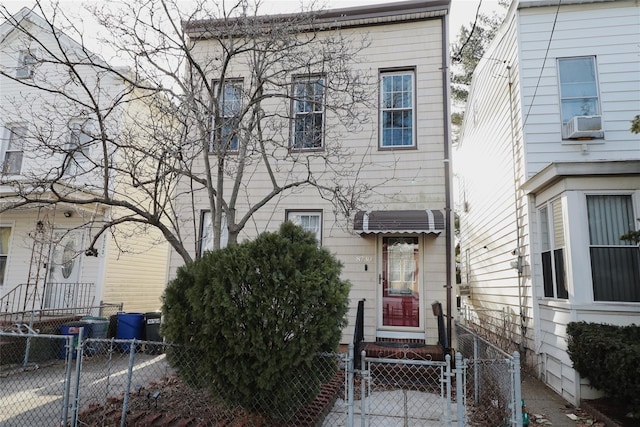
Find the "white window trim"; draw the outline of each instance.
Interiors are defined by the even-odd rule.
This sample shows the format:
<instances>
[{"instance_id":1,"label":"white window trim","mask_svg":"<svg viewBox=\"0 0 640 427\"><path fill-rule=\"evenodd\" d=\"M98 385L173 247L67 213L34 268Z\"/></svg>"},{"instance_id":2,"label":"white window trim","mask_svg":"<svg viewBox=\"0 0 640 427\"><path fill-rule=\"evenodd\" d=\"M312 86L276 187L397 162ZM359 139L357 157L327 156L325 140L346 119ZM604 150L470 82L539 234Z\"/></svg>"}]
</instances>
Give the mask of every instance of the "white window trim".
<instances>
[{"instance_id":1,"label":"white window trim","mask_svg":"<svg viewBox=\"0 0 640 427\"><path fill-rule=\"evenodd\" d=\"M560 197L548 200L537 207L537 214L539 242L539 258L540 266L542 291L541 295L544 299L562 302L568 302L571 298L571 292L569 288L570 278L569 269L567 235L567 230L565 224L567 202ZM554 251L558 249L563 249L564 275L565 285L567 288L568 298L563 298L558 297L558 284L556 279L557 269ZM555 219L553 215L553 204L557 202L561 203L563 239L564 241L562 246L556 247L555 237ZM553 292L553 296L546 296L544 286L544 266L542 262L542 254L546 252L550 252L551 271ZM545 207L547 211L547 226L548 230L549 246L549 250L544 250L542 243L543 229L542 231L543 224L541 212Z\"/></svg>"},{"instance_id":2,"label":"white window trim","mask_svg":"<svg viewBox=\"0 0 640 427\"><path fill-rule=\"evenodd\" d=\"M378 148L383 150L404 149L413 149L417 148L417 134L416 130L417 124L417 113L416 102L417 98L416 81L416 72L415 68L402 68L404 69L390 70L381 70L379 73L379 109L378 113L379 127L379 135ZM395 109L387 109L383 108L383 95L384 97L383 85L384 77L395 75L407 75L407 74L411 76L412 86L411 101L412 123L412 145L384 145L384 139L383 116L385 111L391 111ZM397 109L400 110L407 110L407 108Z\"/></svg>"},{"instance_id":3,"label":"white window trim","mask_svg":"<svg viewBox=\"0 0 640 427\"><path fill-rule=\"evenodd\" d=\"M22 171L24 160L24 145L26 142L26 135L28 131L28 127L27 124L19 123L13 123L6 126L5 131L5 137L2 146L1 158L2 160L1 167L1 171L3 175L19 175ZM17 153L20 152L23 154L20 163L19 171L10 173L5 171L5 167L7 160L7 153ZM17 128L24 128L25 135L23 135L22 147L18 150L14 149L9 149L10 142L13 134L14 134L13 129Z\"/></svg>"},{"instance_id":4,"label":"white window trim","mask_svg":"<svg viewBox=\"0 0 640 427\"><path fill-rule=\"evenodd\" d=\"M326 113L325 106L326 95L325 76L321 75L309 75L307 76L299 76L294 78L292 84L291 121L291 134L289 146L290 150L295 151L317 151L324 150L325 142ZM313 146L309 147L301 146L296 146L296 124L299 117L305 117L310 115L320 115L322 118L322 128L320 134L320 142L319 146ZM319 83L322 87L322 101L320 105L320 111L303 112L299 113L297 111L298 102L311 102L307 99L301 100L296 99L296 89L298 84Z\"/></svg>"},{"instance_id":5,"label":"white window trim","mask_svg":"<svg viewBox=\"0 0 640 427\"><path fill-rule=\"evenodd\" d=\"M67 168L67 172L72 175L87 172L86 167L89 165L93 142L93 137L84 131L90 131L94 124L88 120L84 121L72 121L69 126L66 149L69 150L69 163ZM83 134L91 137L91 140L85 145L82 140L82 136ZM77 136L77 144L74 140L77 131L79 132ZM80 150L76 150L79 146L83 146Z\"/></svg>"},{"instance_id":6,"label":"white window trim","mask_svg":"<svg viewBox=\"0 0 640 427\"><path fill-rule=\"evenodd\" d=\"M286 210L286 220L292 222L297 225L302 226L299 221L296 217L303 216L315 216L319 218L319 229L315 231L317 240L319 246L322 246L323 218L323 210L315 210L311 209L307 210L292 210ZM312 231L311 229L306 231Z\"/></svg>"},{"instance_id":7,"label":"white window trim","mask_svg":"<svg viewBox=\"0 0 640 427\"><path fill-rule=\"evenodd\" d=\"M244 84L243 79L235 78L225 80L221 91L220 81L213 81L212 83L214 94L216 94L218 98L219 109L220 113L220 118L224 121L235 118L239 119L242 108L242 96ZM240 104L238 112L232 115L224 115L224 87L228 85L238 86L240 94ZM209 151L210 155L216 153L216 142L215 138L217 133L217 128L218 124L215 123L215 117L212 113L211 124L211 128L212 130L210 140ZM225 152L230 152L235 153L239 151L240 138L239 125L239 120L237 121L238 129L235 130L235 136L238 146L234 148L229 146ZM212 99L211 111L214 112L215 110L214 100Z\"/></svg>"},{"instance_id":8,"label":"white window trim","mask_svg":"<svg viewBox=\"0 0 640 427\"><path fill-rule=\"evenodd\" d=\"M10 233L8 245L8 251L5 253L0 253L0 256L5 257L6 261L5 262L4 280L0 281L0 288L5 284L7 271L6 269L9 263L9 259L12 245L14 236L14 224L0 223L0 228L10 228Z\"/></svg>"},{"instance_id":9,"label":"white window trim","mask_svg":"<svg viewBox=\"0 0 640 427\"><path fill-rule=\"evenodd\" d=\"M202 210L200 217L200 237L198 241L198 256L203 256L206 251L212 251L213 249L214 236L213 223L213 218L210 210ZM220 246L222 248L226 247L228 243L228 229L225 215L223 212L222 217Z\"/></svg>"},{"instance_id":10,"label":"white window trim","mask_svg":"<svg viewBox=\"0 0 640 427\"><path fill-rule=\"evenodd\" d=\"M33 78L34 70L34 66L36 62L36 57L32 51L27 49L19 50L18 63L16 69L16 79L29 79Z\"/></svg>"}]
</instances>

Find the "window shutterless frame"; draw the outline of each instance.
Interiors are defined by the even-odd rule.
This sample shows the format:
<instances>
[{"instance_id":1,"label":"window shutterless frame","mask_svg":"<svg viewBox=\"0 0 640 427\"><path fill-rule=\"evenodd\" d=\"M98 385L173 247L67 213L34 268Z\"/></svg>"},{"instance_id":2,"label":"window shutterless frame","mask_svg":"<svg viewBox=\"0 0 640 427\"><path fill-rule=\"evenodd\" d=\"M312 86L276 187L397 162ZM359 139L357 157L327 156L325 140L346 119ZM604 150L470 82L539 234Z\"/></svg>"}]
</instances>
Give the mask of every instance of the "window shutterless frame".
<instances>
[{"instance_id":1,"label":"window shutterless frame","mask_svg":"<svg viewBox=\"0 0 640 427\"><path fill-rule=\"evenodd\" d=\"M417 148L416 133L416 97L415 80L416 72L414 68L380 70L379 75L379 149L413 149Z\"/></svg>"},{"instance_id":2,"label":"window shutterless frame","mask_svg":"<svg viewBox=\"0 0 640 427\"><path fill-rule=\"evenodd\" d=\"M19 52L18 63L16 70L16 79L28 79L33 77L34 67L36 59L32 52L28 50L23 50Z\"/></svg>"},{"instance_id":3,"label":"window shutterless frame","mask_svg":"<svg viewBox=\"0 0 640 427\"><path fill-rule=\"evenodd\" d=\"M227 79L221 86L219 81L213 81L212 85L214 93L211 103L211 133L209 149L209 153L217 153L219 140L220 138L222 143L222 153L231 152L237 152L239 148L240 116L242 105L243 79Z\"/></svg>"},{"instance_id":4,"label":"window shutterless frame","mask_svg":"<svg viewBox=\"0 0 640 427\"><path fill-rule=\"evenodd\" d=\"M291 118L290 143L289 148L293 151L305 151L324 150L325 105L325 76L317 75L294 77L292 85Z\"/></svg>"},{"instance_id":5,"label":"window shutterless frame","mask_svg":"<svg viewBox=\"0 0 640 427\"><path fill-rule=\"evenodd\" d=\"M322 210L286 210L285 215L285 219L294 223L295 224L300 226L307 231L311 231L315 234L318 241L318 245L322 246L322 234L323 214Z\"/></svg>"},{"instance_id":6,"label":"window shutterless frame","mask_svg":"<svg viewBox=\"0 0 640 427\"><path fill-rule=\"evenodd\" d=\"M11 242L12 226L4 225L0 225L0 285L1 287L4 283L7 262L9 254L9 247Z\"/></svg>"},{"instance_id":7,"label":"window shutterless frame","mask_svg":"<svg viewBox=\"0 0 640 427\"><path fill-rule=\"evenodd\" d=\"M15 175L20 174L22 167L24 147L26 141L27 129L26 125L9 125L6 131L7 136L4 145L4 149L2 155L2 174L9 175Z\"/></svg>"}]
</instances>

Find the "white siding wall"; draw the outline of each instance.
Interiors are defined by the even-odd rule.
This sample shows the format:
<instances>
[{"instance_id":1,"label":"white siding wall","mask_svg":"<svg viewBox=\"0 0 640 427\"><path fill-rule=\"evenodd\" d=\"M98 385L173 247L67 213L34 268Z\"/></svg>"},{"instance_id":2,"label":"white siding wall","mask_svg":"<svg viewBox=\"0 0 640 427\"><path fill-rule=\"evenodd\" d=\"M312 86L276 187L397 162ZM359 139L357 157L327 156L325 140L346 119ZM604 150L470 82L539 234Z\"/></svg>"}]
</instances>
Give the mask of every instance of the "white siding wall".
<instances>
[{"instance_id":1,"label":"white siding wall","mask_svg":"<svg viewBox=\"0 0 640 427\"><path fill-rule=\"evenodd\" d=\"M460 239L463 283L469 276L470 296L465 298L464 303L477 310L496 310L494 317L501 317L503 308L517 325L523 302L528 327L532 316L530 283L528 275L529 259L525 257L524 277L519 279L516 270L510 264L517 259L513 252L518 246L523 255L527 255L528 233L526 199L518 188L523 179L523 154L519 118L519 97L518 62L516 36L516 20L512 17L507 20L475 72L467 107L461 141L455 155L455 172L463 180L465 200L460 203L464 208L459 212L461 232ZM519 343L520 327L515 327L510 331L513 342ZM465 261L465 252L469 250L469 266Z\"/></svg>"},{"instance_id":2,"label":"white siding wall","mask_svg":"<svg viewBox=\"0 0 640 427\"><path fill-rule=\"evenodd\" d=\"M371 79L372 101L376 106L378 69L394 67L415 67L417 95L417 150L378 151L378 119L376 109L367 113L372 120L355 133L345 133L332 140L325 140L325 144L343 145L353 151L354 169L359 169L359 178L375 187L367 200L371 209L444 209L445 203L444 147L445 141L443 104L442 23L440 19L426 21L383 25L342 31L343 35L359 40L367 31L372 44L363 51L358 65ZM343 342L352 341L357 301L365 298L365 335L370 341L375 338L378 277L378 253L376 236L361 237L350 231L344 218L334 216L332 206L318 197L317 191L312 189L299 189L285 193L270 201L255 214L240 235L240 240L252 238L264 231L275 231L284 220L286 209L323 209L323 245L331 250L344 264L343 277L350 280L353 286L350 297L349 325L343 335ZM445 234L437 238L427 237L422 240L425 251L424 264L420 269L428 303L438 300L444 302L446 298L444 285L446 280ZM262 164L256 164L252 170L246 172L237 215L243 215L248 207L272 189ZM437 337L437 323L430 311L425 314L427 322L427 339L433 343ZM334 177L324 172L324 162L314 162L315 172L322 182L329 183ZM182 199L182 216L188 229L193 219L187 200ZM200 192L195 195L197 210L208 209L205 193ZM174 276L177 267L184 263L173 250L169 275ZM203 55L209 55L213 42L200 42ZM292 169L281 161L282 170L279 178L284 179ZM193 241L198 231L191 227L184 241ZM270 108L289 109L288 102L279 105L275 102ZM335 121L327 114L327 127L332 127ZM288 125L280 137L284 142L288 136Z\"/></svg>"},{"instance_id":3,"label":"white siding wall","mask_svg":"<svg viewBox=\"0 0 640 427\"><path fill-rule=\"evenodd\" d=\"M519 33L522 94L522 116L527 144L527 177L531 177L552 161L616 160L640 158L640 136L629 133L630 122L638 111L640 103L640 66L638 41L640 24L640 5L634 1L616 1L601 3L588 3L555 7L537 7L521 9L519 15ZM587 151L583 152L583 141L576 142L562 141L557 68L557 58L594 55L596 59L605 140L595 140L587 142Z\"/></svg>"}]
</instances>

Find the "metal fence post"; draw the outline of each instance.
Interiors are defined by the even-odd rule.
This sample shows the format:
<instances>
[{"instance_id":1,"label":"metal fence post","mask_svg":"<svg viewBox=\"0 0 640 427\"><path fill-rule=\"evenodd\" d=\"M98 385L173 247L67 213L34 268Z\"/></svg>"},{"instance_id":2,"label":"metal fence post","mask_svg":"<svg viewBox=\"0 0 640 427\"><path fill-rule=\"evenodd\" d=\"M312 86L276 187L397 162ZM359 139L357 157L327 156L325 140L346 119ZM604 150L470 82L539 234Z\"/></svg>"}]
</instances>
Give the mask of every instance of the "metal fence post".
<instances>
[{"instance_id":1,"label":"metal fence post","mask_svg":"<svg viewBox=\"0 0 640 427\"><path fill-rule=\"evenodd\" d=\"M366 355L366 351L363 350L361 353L361 403L360 401L361 409L361 427L365 427L366 425L365 415L366 411L365 407L366 405L366 389L365 385L366 373L366 360L365 362Z\"/></svg>"},{"instance_id":2,"label":"metal fence post","mask_svg":"<svg viewBox=\"0 0 640 427\"><path fill-rule=\"evenodd\" d=\"M136 340L134 337L131 341L129 349L129 361L127 382L125 391L124 395L120 427L126 427L126 415L128 408L130 389L131 391L132 373L134 366L134 361L136 349Z\"/></svg>"},{"instance_id":3,"label":"metal fence post","mask_svg":"<svg viewBox=\"0 0 640 427\"><path fill-rule=\"evenodd\" d=\"M521 378L520 355L518 351L514 351L513 356L512 364L512 368L513 376L512 374L513 400L514 410L515 418L513 426L515 427L519 427L523 425L522 403L521 382Z\"/></svg>"},{"instance_id":4,"label":"metal fence post","mask_svg":"<svg viewBox=\"0 0 640 427\"><path fill-rule=\"evenodd\" d=\"M84 327L79 327L78 332L77 345L75 350L76 352L76 371L75 384L73 404L72 419L72 426L75 427L78 425L79 397L80 382L81 366L82 362L83 354Z\"/></svg>"},{"instance_id":5,"label":"metal fence post","mask_svg":"<svg viewBox=\"0 0 640 427\"><path fill-rule=\"evenodd\" d=\"M33 330L34 316L34 312L32 311L30 316L28 328L28 334L26 341L25 352L23 360L23 370L26 370L27 368L30 352L31 334L35 331Z\"/></svg>"},{"instance_id":6,"label":"metal fence post","mask_svg":"<svg viewBox=\"0 0 640 427\"><path fill-rule=\"evenodd\" d=\"M474 334L473 339L473 355L474 365L473 369L474 375L474 399L476 402L479 401L479 386L480 388L479 379L479 375L478 352L479 354L478 345L478 339Z\"/></svg>"},{"instance_id":7,"label":"metal fence post","mask_svg":"<svg viewBox=\"0 0 640 427\"><path fill-rule=\"evenodd\" d=\"M446 364L445 371L445 379L444 381L446 385L446 400L447 398L446 406L447 406L443 420L444 425L450 426L451 424L452 407L451 403L452 397L452 392L451 388L452 384L451 377L452 377L451 368L451 357L448 353L445 357Z\"/></svg>"},{"instance_id":8,"label":"metal fence post","mask_svg":"<svg viewBox=\"0 0 640 427\"><path fill-rule=\"evenodd\" d=\"M66 358L65 363L65 382L63 400L63 411L62 416L61 425L67 426L70 397L71 370L72 356L73 336L68 335L64 337L66 342L64 348Z\"/></svg>"},{"instance_id":9,"label":"metal fence post","mask_svg":"<svg viewBox=\"0 0 640 427\"><path fill-rule=\"evenodd\" d=\"M348 427L354 427L355 423L354 412L354 347L353 343L349 343L348 350L348 358L347 362L348 376L348 388L347 392L348 400L348 418L347 423Z\"/></svg>"},{"instance_id":10,"label":"metal fence post","mask_svg":"<svg viewBox=\"0 0 640 427\"><path fill-rule=\"evenodd\" d=\"M458 427L464 427L465 416L464 397L463 389L464 377L464 368L462 355L460 352L456 352L455 357L456 375L456 379L457 419L457 423Z\"/></svg>"}]
</instances>

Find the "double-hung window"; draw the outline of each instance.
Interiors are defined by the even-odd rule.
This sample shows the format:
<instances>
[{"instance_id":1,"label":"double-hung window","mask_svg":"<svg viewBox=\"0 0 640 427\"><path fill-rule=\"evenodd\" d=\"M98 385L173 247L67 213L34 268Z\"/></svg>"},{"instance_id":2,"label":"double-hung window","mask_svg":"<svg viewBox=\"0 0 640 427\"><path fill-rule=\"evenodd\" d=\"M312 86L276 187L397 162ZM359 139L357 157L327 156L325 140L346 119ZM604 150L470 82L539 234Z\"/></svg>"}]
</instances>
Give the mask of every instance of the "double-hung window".
<instances>
[{"instance_id":1,"label":"double-hung window","mask_svg":"<svg viewBox=\"0 0 640 427\"><path fill-rule=\"evenodd\" d=\"M631 231L636 231L635 222L636 216L633 209L632 197L628 195L587 195L587 211L589 230L591 266L594 296L594 301L611 301L640 302L640 249L637 243L621 240L621 236Z\"/></svg>"},{"instance_id":2,"label":"double-hung window","mask_svg":"<svg viewBox=\"0 0 640 427\"><path fill-rule=\"evenodd\" d=\"M26 139L27 129L25 126L10 126L8 130L8 136L4 152L4 156L2 166L2 173L4 174L11 175L20 174L22 166L24 148Z\"/></svg>"},{"instance_id":3,"label":"double-hung window","mask_svg":"<svg viewBox=\"0 0 640 427\"><path fill-rule=\"evenodd\" d=\"M562 200L558 199L543 207L539 211L541 243L541 256L543 275L544 296L549 298L568 299L568 293L566 277L564 248L565 242L562 207Z\"/></svg>"},{"instance_id":4,"label":"double-hung window","mask_svg":"<svg viewBox=\"0 0 640 427\"><path fill-rule=\"evenodd\" d=\"M0 226L0 286L4 285L4 281L9 250L10 239L12 230L11 227L5 226Z\"/></svg>"},{"instance_id":5,"label":"double-hung window","mask_svg":"<svg viewBox=\"0 0 640 427\"><path fill-rule=\"evenodd\" d=\"M380 148L415 147L415 74L413 70L404 71L382 72L380 78L380 122L381 126L380 137Z\"/></svg>"},{"instance_id":6,"label":"double-hung window","mask_svg":"<svg viewBox=\"0 0 640 427\"><path fill-rule=\"evenodd\" d=\"M296 78L293 83L292 120L292 134L291 149L298 150L321 149L323 146L325 81L323 77L317 76L313 77Z\"/></svg>"},{"instance_id":7,"label":"double-hung window","mask_svg":"<svg viewBox=\"0 0 640 427\"><path fill-rule=\"evenodd\" d=\"M203 211L201 215L200 238L200 243L198 247L200 257L207 251L212 251L214 247L214 231L213 216L211 215L211 211ZM223 213L222 217L221 226L220 247L223 248L227 246L228 242L228 230L226 222L226 217Z\"/></svg>"},{"instance_id":8,"label":"double-hung window","mask_svg":"<svg viewBox=\"0 0 640 427\"><path fill-rule=\"evenodd\" d=\"M34 55L28 50L24 50L19 52L18 65L16 69L16 78L21 79L27 79L33 77L34 66L36 62Z\"/></svg>"},{"instance_id":9,"label":"double-hung window","mask_svg":"<svg viewBox=\"0 0 640 427\"><path fill-rule=\"evenodd\" d=\"M240 114L242 106L242 94L243 82L240 80L229 80L221 85L219 82L214 82L214 97L212 127L212 134L210 152L216 152L219 148L221 153L229 151L237 151L239 147L239 128Z\"/></svg>"},{"instance_id":10,"label":"double-hung window","mask_svg":"<svg viewBox=\"0 0 640 427\"><path fill-rule=\"evenodd\" d=\"M67 170L70 175L80 174L89 170L91 147L94 140L93 133L93 124L90 122L75 122L70 124L69 141L67 146L68 160L68 166Z\"/></svg>"},{"instance_id":11,"label":"double-hung window","mask_svg":"<svg viewBox=\"0 0 640 427\"><path fill-rule=\"evenodd\" d=\"M305 230L314 233L318 242L318 245L321 245L322 239L322 211L286 211L286 219L301 227Z\"/></svg>"},{"instance_id":12,"label":"double-hung window","mask_svg":"<svg viewBox=\"0 0 640 427\"><path fill-rule=\"evenodd\" d=\"M562 121L565 123L575 116L591 116L600 114L596 73L595 57L576 57L574 58L564 58L558 60L560 87Z\"/></svg>"}]
</instances>

